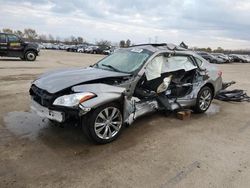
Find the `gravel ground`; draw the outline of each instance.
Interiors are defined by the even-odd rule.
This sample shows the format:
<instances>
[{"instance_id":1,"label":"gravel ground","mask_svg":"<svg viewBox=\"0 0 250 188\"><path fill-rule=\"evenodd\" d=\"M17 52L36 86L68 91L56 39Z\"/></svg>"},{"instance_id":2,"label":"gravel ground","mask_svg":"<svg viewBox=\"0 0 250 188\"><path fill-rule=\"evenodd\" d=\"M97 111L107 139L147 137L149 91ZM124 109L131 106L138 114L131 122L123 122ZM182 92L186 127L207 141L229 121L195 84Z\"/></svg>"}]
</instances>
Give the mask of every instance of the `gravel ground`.
<instances>
[{"instance_id":1,"label":"gravel ground","mask_svg":"<svg viewBox=\"0 0 250 188\"><path fill-rule=\"evenodd\" d=\"M29 96L28 91L32 80L40 74L53 69L71 67L85 67L97 61L104 56L98 55L81 54L59 51L42 51L36 62L25 62L18 59L0 58L0 187L109 187L180 187L187 188L214 187L219 188L226 187L250 187L250 103L228 103L215 100L207 113L201 115L193 114L190 120L185 121L177 120L175 116L165 117L160 114L152 114L139 119L131 126L125 129L119 139L112 143L105 145L92 145L83 135L80 128L73 125L67 125L63 128L53 126L46 120L29 113ZM225 81L236 80L237 84L231 88L241 88L250 91L250 64L234 64L219 65Z\"/></svg>"}]
</instances>

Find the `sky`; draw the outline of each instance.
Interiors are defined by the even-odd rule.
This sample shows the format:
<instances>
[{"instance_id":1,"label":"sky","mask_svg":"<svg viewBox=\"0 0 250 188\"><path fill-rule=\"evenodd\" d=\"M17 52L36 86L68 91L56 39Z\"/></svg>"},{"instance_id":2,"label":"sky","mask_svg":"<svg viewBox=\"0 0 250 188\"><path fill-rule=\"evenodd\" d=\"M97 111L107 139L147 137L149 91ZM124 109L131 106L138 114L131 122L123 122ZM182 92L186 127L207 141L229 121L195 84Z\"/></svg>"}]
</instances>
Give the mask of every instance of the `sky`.
<instances>
[{"instance_id":1,"label":"sky","mask_svg":"<svg viewBox=\"0 0 250 188\"><path fill-rule=\"evenodd\" d=\"M141 43L156 42L160 43L164 42L178 44L183 41L188 45L194 47L210 47L214 49L220 47L227 49L250 49L250 0L67 0L0 0L0 30L3 28L11 28L15 30L22 30L25 28L33 28L40 34L51 34L56 37L64 38L68 38L72 35L77 36L81 36L89 42L93 42L101 40L109 40L113 42L129 39L136 44Z\"/></svg>"}]
</instances>

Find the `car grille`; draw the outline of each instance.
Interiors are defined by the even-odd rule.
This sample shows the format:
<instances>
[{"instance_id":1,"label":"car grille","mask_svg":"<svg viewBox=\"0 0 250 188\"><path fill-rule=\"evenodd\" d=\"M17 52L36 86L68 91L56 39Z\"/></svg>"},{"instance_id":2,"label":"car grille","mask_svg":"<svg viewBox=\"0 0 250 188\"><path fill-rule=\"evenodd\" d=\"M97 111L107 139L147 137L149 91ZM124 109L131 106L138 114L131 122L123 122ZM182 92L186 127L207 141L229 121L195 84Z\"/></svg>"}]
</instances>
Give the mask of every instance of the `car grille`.
<instances>
[{"instance_id":1,"label":"car grille","mask_svg":"<svg viewBox=\"0 0 250 188\"><path fill-rule=\"evenodd\" d=\"M33 100L34 100L41 105L46 107L50 107L52 104L54 100L54 99L53 95L49 93L45 90L41 89L34 85L32 85L30 89L30 95L32 96Z\"/></svg>"}]
</instances>

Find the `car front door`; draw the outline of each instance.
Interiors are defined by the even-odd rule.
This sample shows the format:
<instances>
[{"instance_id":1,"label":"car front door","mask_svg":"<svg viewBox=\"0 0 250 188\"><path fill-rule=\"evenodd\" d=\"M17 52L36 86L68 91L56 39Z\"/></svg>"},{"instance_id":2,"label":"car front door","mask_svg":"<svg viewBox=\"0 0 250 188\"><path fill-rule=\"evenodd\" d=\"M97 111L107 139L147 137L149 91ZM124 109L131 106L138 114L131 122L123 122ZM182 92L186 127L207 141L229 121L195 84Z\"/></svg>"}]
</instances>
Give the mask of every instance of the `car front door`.
<instances>
[{"instance_id":1,"label":"car front door","mask_svg":"<svg viewBox=\"0 0 250 188\"><path fill-rule=\"evenodd\" d=\"M21 39L15 35L11 34L8 34L7 37L8 44L7 47L8 45L8 50L7 55L11 57L22 57L23 55L24 45Z\"/></svg>"},{"instance_id":2,"label":"car front door","mask_svg":"<svg viewBox=\"0 0 250 188\"><path fill-rule=\"evenodd\" d=\"M0 56L6 56L7 54L7 39L5 34L0 34Z\"/></svg>"}]
</instances>

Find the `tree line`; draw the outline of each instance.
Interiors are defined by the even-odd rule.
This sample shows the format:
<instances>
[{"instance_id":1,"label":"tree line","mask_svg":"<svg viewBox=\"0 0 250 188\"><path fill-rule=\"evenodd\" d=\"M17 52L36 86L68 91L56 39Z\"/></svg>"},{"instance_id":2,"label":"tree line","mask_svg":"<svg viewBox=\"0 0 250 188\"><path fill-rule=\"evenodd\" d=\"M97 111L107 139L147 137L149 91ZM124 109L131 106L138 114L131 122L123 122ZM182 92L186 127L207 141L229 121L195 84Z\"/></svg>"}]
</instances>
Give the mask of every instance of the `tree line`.
<instances>
[{"instance_id":1,"label":"tree line","mask_svg":"<svg viewBox=\"0 0 250 188\"><path fill-rule=\"evenodd\" d=\"M86 43L86 41L83 37L79 36L78 37L72 36L63 40L59 37L60 36L55 37L51 34L38 34L35 29L27 28L26 27L23 31L19 30L13 30L9 28L4 28L3 27L2 32L7 33L14 34L31 42L40 42L47 43L45 42L56 43L74 44L79 44Z\"/></svg>"},{"instance_id":2,"label":"tree line","mask_svg":"<svg viewBox=\"0 0 250 188\"><path fill-rule=\"evenodd\" d=\"M0 32L12 34L14 34L26 40L31 42L46 43L62 43L70 45L85 44L87 44L87 41L81 36L73 36L73 35L67 38L63 39L59 37L60 36L55 37L51 34L39 34L35 29L29 28L25 28L23 31L19 30L15 30L8 28L3 28L1 32L1 29ZM96 45L103 46L112 46L112 42L107 40L101 40L99 41L95 41ZM129 47L131 44L131 42L128 38L125 42L125 40L121 40L119 44L120 47Z\"/></svg>"},{"instance_id":3,"label":"tree line","mask_svg":"<svg viewBox=\"0 0 250 188\"><path fill-rule=\"evenodd\" d=\"M217 53L232 54L250 54L250 50L246 50L248 49L244 50L240 49L236 50L223 49L222 47L217 47L216 49L212 50L210 47L206 48L199 48L195 47L193 48L192 49L192 50L197 51L204 51L210 53Z\"/></svg>"},{"instance_id":4,"label":"tree line","mask_svg":"<svg viewBox=\"0 0 250 188\"><path fill-rule=\"evenodd\" d=\"M3 28L1 32L6 33L14 34L26 40L31 42L48 43L62 43L70 45L85 44L87 44L87 41L81 36L73 36L73 35L67 38L63 39L62 40L59 36L55 37L51 34L38 34L35 29L29 28L25 28L23 31L19 30L13 30L9 28ZM195 47L190 50L201 51L203 51L211 53L211 52L222 53L226 53L226 54L230 53L249 54L249 50L226 50L220 47L217 47L219 48L213 50L209 47L205 48L199 48ZM128 40L121 40L117 46L119 45L119 47L124 48L131 46L131 40L127 39ZM103 46L112 46L112 42L107 40L101 40L99 41L95 41L96 45Z\"/></svg>"},{"instance_id":5,"label":"tree line","mask_svg":"<svg viewBox=\"0 0 250 188\"><path fill-rule=\"evenodd\" d=\"M217 53L223 53L225 50L223 48L219 47L218 48L213 50L209 47L205 48L200 48L194 47L193 50L198 51L202 51L210 53L212 52Z\"/></svg>"}]
</instances>

